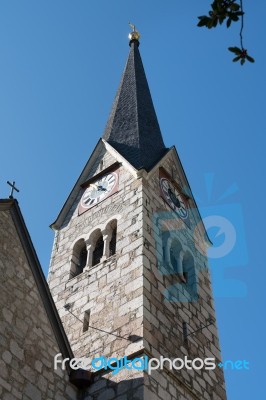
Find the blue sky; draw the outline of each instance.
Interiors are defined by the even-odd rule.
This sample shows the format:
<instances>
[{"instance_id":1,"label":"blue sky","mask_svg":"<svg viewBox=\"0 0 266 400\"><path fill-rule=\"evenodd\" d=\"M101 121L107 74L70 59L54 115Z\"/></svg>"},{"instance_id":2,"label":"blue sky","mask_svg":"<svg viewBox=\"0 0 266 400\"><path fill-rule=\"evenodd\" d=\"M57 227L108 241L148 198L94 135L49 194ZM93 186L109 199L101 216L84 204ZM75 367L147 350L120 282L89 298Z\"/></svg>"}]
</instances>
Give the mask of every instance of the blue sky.
<instances>
[{"instance_id":1,"label":"blue sky","mask_svg":"<svg viewBox=\"0 0 266 400\"><path fill-rule=\"evenodd\" d=\"M183 2L179 0L126 2L121 0L76 1L70 0L23 1L9 0L0 4L0 194L3 199L8 196L7 180L15 180L20 190L17 197L44 270L47 275L53 236L49 226L55 218L103 131L128 53L128 20L134 21L141 33L141 53L166 146L175 144L201 211L204 216L221 214L233 222L238 234L238 248L230 257L218 262L211 260L221 344L224 359L245 359L250 361L250 371L226 371L228 400L260 400L265 396L260 388L263 381L263 361L265 342L265 302L263 298L265 276L264 241L264 204L265 104L265 82L266 60L264 48L266 4L261 0L244 2L246 11L244 43L257 63L242 66L232 63L227 47L238 45L239 24L228 31L225 27L210 31L196 27L197 16L205 13L210 5L208 0ZM209 231L215 245L219 246L223 236L216 236L218 230L214 228ZM228 278L238 282L231 292L224 289L228 287Z\"/></svg>"}]
</instances>

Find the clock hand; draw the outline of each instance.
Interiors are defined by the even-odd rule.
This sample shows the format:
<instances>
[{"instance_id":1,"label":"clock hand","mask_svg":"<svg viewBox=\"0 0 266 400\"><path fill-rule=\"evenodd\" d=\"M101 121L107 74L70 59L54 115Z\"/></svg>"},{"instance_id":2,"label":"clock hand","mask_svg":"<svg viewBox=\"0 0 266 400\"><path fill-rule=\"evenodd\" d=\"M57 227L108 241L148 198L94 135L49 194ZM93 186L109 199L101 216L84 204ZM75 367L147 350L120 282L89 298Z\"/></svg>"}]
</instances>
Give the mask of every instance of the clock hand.
<instances>
[{"instance_id":1,"label":"clock hand","mask_svg":"<svg viewBox=\"0 0 266 400\"><path fill-rule=\"evenodd\" d=\"M175 194L171 189L170 187L168 190L168 192L170 197L172 201L176 207L180 208L181 204L180 206L180 202L179 200L176 196Z\"/></svg>"},{"instance_id":2,"label":"clock hand","mask_svg":"<svg viewBox=\"0 0 266 400\"><path fill-rule=\"evenodd\" d=\"M99 191L106 191L107 189L102 186L103 185L97 184L99 185L95 184L92 183L90 186L96 190Z\"/></svg>"},{"instance_id":3,"label":"clock hand","mask_svg":"<svg viewBox=\"0 0 266 400\"><path fill-rule=\"evenodd\" d=\"M98 188L98 190L103 191L105 191L108 190L101 185L99 185Z\"/></svg>"},{"instance_id":4,"label":"clock hand","mask_svg":"<svg viewBox=\"0 0 266 400\"><path fill-rule=\"evenodd\" d=\"M92 182L90 186L95 189L98 190L98 187L95 183L94 185Z\"/></svg>"}]
</instances>

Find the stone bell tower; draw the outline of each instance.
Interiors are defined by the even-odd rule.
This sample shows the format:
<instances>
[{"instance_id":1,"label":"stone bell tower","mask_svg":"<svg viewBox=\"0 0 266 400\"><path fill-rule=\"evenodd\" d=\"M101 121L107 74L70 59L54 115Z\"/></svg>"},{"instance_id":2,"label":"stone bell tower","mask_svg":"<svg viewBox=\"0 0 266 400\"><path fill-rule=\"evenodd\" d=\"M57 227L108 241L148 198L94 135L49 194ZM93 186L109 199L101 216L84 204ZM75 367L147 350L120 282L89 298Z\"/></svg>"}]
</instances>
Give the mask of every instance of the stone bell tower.
<instances>
[{"instance_id":1,"label":"stone bell tower","mask_svg":"<svg viewBox=\"0 0 266 400\"><path fill-rule=\"evenodd\" d=\"M130 35L130 50L128 58L106 128L52 227L55 231L55 236L48 279L51 291L73 351L76 357L86 357L91 360L100 356L132 359L144 357L178 359L214 358L217 365L221 359L206 251L210 243L175 147L165 148L139 51L139 34L133 25L133 31ZM125 368L114 374L111 370L103 366L94 376L94 382L83 395L83 399L135 399L160 400L190 399L222 400L226 399L222 369L188 368L171 369L167 361L161 369L153 370L150 375L146 370Z\"/></svg>"}]
</instances>

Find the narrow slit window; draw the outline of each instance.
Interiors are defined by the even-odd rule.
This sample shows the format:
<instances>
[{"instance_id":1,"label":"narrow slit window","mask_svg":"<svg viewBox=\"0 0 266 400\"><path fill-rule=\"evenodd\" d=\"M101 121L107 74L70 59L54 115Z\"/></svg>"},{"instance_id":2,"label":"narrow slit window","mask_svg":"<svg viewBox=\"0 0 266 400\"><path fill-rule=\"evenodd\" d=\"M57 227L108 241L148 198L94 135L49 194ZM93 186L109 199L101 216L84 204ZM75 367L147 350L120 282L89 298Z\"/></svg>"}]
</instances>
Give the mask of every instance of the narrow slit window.
<instances>
[{"instance_id":1,"label":"narrow slit window","mask_svg":"<svg viewBox=\"0 0 266 400\"><path fill-rule=\"evenodd\" d=\"M90 317L90 310L86 310L88 311L85 311L84 315L83 328L83 333L88 331L89 327Z\"/></svg>"},{"instance_id":2,"label":"narrow slit window","mask_svg":"<svg viewBox=\"0 0 266 400\"><path fill-rule=\"evenodd\" d=\"M187 323L185 322L183 322L183 340L185 345L189 344L188 343L188 334Z\"/></svg>"}]
</instances>

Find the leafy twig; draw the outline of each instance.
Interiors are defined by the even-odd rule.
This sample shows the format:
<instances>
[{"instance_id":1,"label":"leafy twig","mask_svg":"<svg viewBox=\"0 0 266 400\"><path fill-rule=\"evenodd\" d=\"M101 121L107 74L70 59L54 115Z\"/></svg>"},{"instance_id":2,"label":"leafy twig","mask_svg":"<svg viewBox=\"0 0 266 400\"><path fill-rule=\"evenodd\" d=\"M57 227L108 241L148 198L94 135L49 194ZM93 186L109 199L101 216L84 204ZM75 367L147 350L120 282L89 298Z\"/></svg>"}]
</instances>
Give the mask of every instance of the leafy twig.
<instances>
[{"instance_id":1,"label":"leafy twig","mask_svg":"<svg viewBox=\"0 0 266 400\"><path fill-rule=\"evenodd\" d=\"M237 0L214 0L211 6L211 11L209 11L208 16L204 15L197 18L199 19L198 26L201 27L206 27L209 29L217 27L218 23L221 25L226 21L227 28L230 27L232 22L237 22L241 19L240 36L240 48L235 46L233 47L229 47L228 50L232 52L237 56L233 58L233 62L240 61L240 64L243 65L247 59L250 62L254 63L255 59L248 55L247 51L244 47L243 42L244 16L243 4L243 0L239 0L240 4L235 1Z\"/></svg>"},{"instance_id":2,"label":"leafy twig","mask_svg":"<svg viewBox=\"0 0 266 400\"><path fill-rule=\"evenodd\" d=\"M214 0L211 5L212 9L209 13L209 16L206 15L197 17L199 18L198 26L201 27L205 26L210 29L216 27L219 22L220 26L226 20L226 24L229 29L232 22L237 22L241 15L242 17L243 12L240 5L234 0Z\"/></svg>"}]
</instances>

